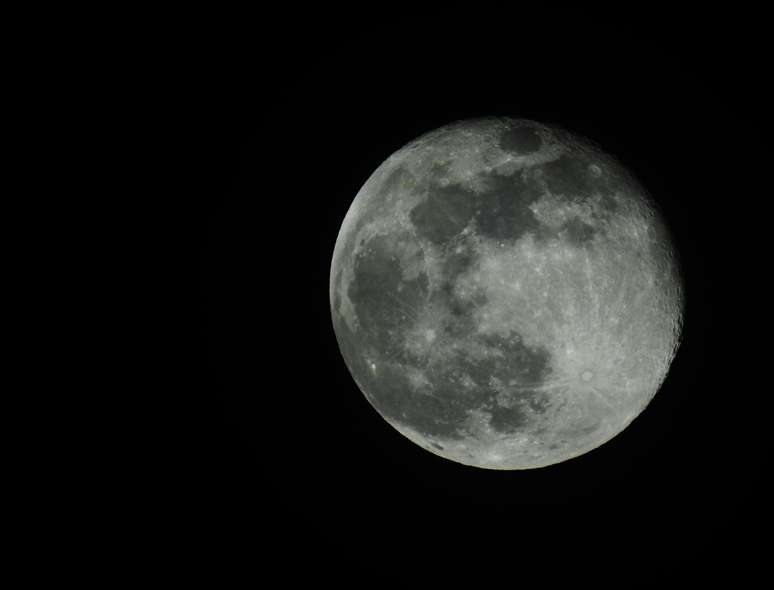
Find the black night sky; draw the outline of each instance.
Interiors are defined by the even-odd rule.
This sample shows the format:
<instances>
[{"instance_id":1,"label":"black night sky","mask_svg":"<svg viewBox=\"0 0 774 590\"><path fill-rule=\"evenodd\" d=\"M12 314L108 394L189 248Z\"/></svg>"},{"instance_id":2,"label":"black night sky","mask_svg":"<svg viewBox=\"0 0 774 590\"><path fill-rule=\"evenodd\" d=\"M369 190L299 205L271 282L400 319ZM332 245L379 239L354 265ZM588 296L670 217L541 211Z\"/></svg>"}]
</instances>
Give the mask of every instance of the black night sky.
<instances>
[{"instance_id":1,"label":"black night sky","mask_svg":"<svg viewBox=\"0 0 774 590\"><path fill-rule=\"evenodd\" d=\"M611 23L507 26L501 21L486 29L459 21L428 34L421 27L375 21L337 30L289 27L261 36L239 36L192 51L198 105L192 111L189 173L194 179L201 246L201 346L191 360L195 394L187 402L195 411L178 444L196 493L197 526L233 560L246 559L260 569L335 576L367 569L388 580L409 584L414 568L452 578L479 570L509 583L567 575L584 583L627 571L634 577L745 575L759 568L765 549L756 539L762 520L769 427L760 400L771 393L759 355L760 306L771 306L762 289L772 264L762 256L771 249L761 225L761 203L770 199L770 148L764 131L771 117L760 37L744 23L706 22L693 16L678 23L646 26L633 18ZM385 158L419 134L457 119L498 114L554 123L591 138L630 167L662 207L682 257L687 297L684 339L665 384L647 409L614 440L579 458L539 470L500 472L465 467L425 452L389 427L358 390L338 351L329 313L328 270L339 225L358 189Z\"/></svg>"}]
</instances>

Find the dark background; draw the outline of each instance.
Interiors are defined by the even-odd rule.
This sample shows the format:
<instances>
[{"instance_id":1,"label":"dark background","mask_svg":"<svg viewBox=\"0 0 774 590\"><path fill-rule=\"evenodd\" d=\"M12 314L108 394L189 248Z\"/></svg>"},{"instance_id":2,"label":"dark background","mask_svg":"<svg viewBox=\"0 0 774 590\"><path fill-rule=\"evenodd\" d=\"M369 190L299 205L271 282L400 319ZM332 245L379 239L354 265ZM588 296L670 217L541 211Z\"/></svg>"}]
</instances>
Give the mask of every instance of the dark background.
<instances>
[{"instance_id":1,"label":"dark background","mask_svg":"<svg viewBox=\"0 0 774 590\"><path fill-rule=\"evenodd\" d=\"M549 581L566 574L584 584L620 571L642 575L749 576L759 569L767 541L757 539L767 513L762 489L769 429L762 401L770 394L760 353L770 346L758 336L770 264L766 256L770 112L764 34L751 18L706 20L697 14L645 24L635 15L606 22L597 18L533 21L513 15L487 14L469 23L463 13L453 24L411 25L372 18L338 29L267 22L258 34L208 42L188 54L196 64L189 167L201 252L201 347L191 361L196 412L179 444L181 457L191 463L198 528L231 559L247 558L261 568L340 574L365 566L391 579L411 581L415 565L452 578L478 569L514 584L534 575ZM579 458L538 470L499 472L466 467L429 454L398 434L372 408L353 382L339 353L331 325L328 296L328 269L339 225L358 189L385 158L417 135L454 120L483 115L513 116L558 124L594 140L629 166L662 206L682 259L687 297L684 339L665 384L647 409L614 440Z\"/></svg>"}]
</instances>

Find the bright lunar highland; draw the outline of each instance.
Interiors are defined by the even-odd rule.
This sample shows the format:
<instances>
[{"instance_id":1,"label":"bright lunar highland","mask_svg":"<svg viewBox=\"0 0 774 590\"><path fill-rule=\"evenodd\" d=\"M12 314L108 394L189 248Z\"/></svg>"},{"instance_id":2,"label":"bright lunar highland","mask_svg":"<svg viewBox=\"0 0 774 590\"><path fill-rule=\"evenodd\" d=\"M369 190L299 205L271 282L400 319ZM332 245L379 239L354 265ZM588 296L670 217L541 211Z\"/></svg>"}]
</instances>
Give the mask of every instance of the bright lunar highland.
<instances>
[{"instance_id":1,"label":"bright lunar highland","mask_svg":"<svg viewBox=\"0 0 774 590\"><path fill-rule=\"evenodd\" d=\"M330 274L330 300L333 324L341 353L358 387L385 420L414 443L444 458L482 468L511 470L544 467L584 454L619 434L649 403L664 380L679 343L684 305L682 281L672 240L657 206L637 180L615 159L588 141L559 128L526 120L487 118L457 122L423 135L394 153L374 172L356 196L343 221L334 250Z\"/></svg>"}]
</instances>

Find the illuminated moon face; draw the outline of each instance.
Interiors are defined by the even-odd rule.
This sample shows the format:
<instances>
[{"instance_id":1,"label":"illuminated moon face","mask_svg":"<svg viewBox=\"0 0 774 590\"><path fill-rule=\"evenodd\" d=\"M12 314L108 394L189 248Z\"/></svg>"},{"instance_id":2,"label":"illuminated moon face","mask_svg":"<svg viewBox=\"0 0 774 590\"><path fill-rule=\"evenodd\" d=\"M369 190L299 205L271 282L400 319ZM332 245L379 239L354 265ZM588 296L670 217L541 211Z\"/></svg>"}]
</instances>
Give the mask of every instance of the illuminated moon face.
<instances>
[{"instance_id":1,"label":"illuminated moon face","mask_svg":"<svg viewBox=\"0 0 774 590\"><path fill-rule=\"evenodd\" d=\"M432 453L464 464L493 469L528 469L561 462L599 446L623 430L648 404L664 379L679 342L683 307L682 284L671 242L657 208L641 186L620 164L588 142L562 130L530 121L492 118L458 122L424 135L393 154L371 176L355 198L343 222L334 250L330 278L332 319L340 349L353 378L375 409L403 435Z\"/></svg>"}]
</instances>

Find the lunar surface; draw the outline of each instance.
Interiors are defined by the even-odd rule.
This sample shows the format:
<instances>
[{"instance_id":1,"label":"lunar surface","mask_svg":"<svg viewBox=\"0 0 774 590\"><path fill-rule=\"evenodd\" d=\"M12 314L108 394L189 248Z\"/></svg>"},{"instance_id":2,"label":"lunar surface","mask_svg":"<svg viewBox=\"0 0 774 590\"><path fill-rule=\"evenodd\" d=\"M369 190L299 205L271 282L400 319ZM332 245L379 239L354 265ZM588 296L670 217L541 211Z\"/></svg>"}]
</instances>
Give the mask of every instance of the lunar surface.
<instances>
[{"instance_id":1,"label":"lunar surface","mask_svg":"<svg viewBox=\"0 0 774 590\"><path fill-rule=\"evenodd\" d=\"M619 162L589 141L558 128L526 120L488 118L457 122L421 136L390 156L370 177L355 198L342 223L333 254L330 276L330 300L334 330L344 359L359 389L388 423L413 442L440 457L482 468L514 470L547 466L581 455L615 437L643 410L661 386L679 344L684 303L679 265L664 220L648 193Z\"/></svg>"}]
</instances>

